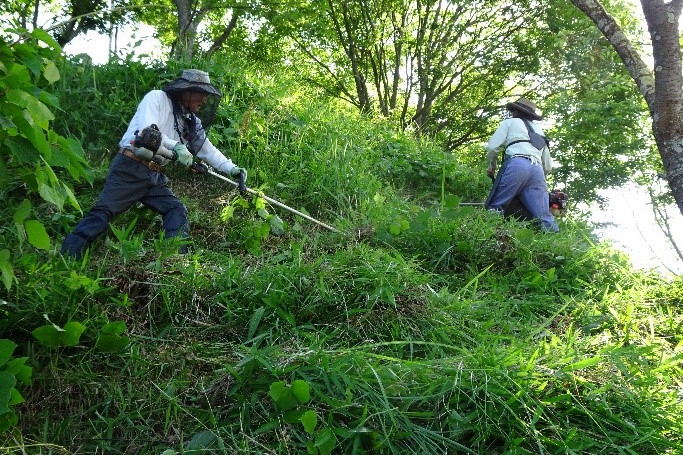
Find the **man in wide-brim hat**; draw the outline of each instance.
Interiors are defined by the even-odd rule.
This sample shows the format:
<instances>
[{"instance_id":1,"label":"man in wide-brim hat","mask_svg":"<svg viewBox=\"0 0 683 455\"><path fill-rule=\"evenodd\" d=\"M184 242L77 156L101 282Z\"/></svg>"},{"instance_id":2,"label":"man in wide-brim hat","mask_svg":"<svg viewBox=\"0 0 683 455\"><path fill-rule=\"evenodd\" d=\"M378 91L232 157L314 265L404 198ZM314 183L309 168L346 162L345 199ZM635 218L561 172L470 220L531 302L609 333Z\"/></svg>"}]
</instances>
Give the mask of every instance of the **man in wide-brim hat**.
<instances>
[{"instance_id":1,"label":"man in wide-brim hat","mask_svg":"<svg viewBox=\"0 0 683 455\"><path fill-rule=\"evenodd\" d=\"M533 102L524 98L520 98L520 99L514 102L507 103L506 107L514 116L514 112L517 112L523 115L525 115L531 120L541 120L544 118L538 113L539 109L538 106Z\"/></svg>"},{"instance_id":2,"label":"man in wide-brim hat","mask_svg":"<svg viewBox=\"0 0 683 455\"><path fill-rule=\"evenodd\" d=\"M548 142L541 127L533 122L543 118L536 104L525 98L521 98L505 105L511 116L503 120L486 146L489 165L487 172L492 179L495 175L499 151L504 149L504 158L485 205L487 209L511 215L535 220L543 231L557 232L559 228L549 208L549 196L545 176L552 168L552 160L549 153Z\"/></svg>"},{"instance_id":3,"label":"man in wide-brim hat","mask_svg":"<svg viewBox=\"0 0 683 455\"><path fill-rule=\"evenodd\" d=\"M213 121L221 96L220 91L212 85L208 73L197 69L185 69L179 77L166 85L160 90L152 90L144 96L119 143L119 152L112 161L104 186L95 205L66 238L62 245L62 253L74 257L81 257L92 242L105 231L113 218L127 210L137 201L161 214L165 237L187 237L189 230L186 207L173 193L167 185L168 181L162 167L173 161L189 167L196 156L220 172L233 176L247 173L244 169L238 167L207 139L207 129ZM136 134L153 125L161 137L160 144L156 150L135 146ZM183 245L180 252L185 252L187 247Z\"/></svg>"}]
</instances>

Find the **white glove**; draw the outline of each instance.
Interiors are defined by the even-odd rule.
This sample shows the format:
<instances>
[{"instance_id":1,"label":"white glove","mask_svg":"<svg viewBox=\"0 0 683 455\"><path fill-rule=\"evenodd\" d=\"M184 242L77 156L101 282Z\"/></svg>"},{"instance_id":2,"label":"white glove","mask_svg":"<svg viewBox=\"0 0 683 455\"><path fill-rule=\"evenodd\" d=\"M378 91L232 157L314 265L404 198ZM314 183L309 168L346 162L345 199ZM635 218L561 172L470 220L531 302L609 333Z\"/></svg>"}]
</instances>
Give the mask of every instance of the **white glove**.
<instances>
[{"instance_id":1,"label":"white glove","mask_svg":"<svg viewBox=\"0 0 683 455\"><path fill-rule=\"evenodd\" d=\"M159 157L159 156L167 160L171 160L175 159L175 156L173 151L168 149L162 145L159 149L155 154L155 157Z\"/></svg>"},{"instance_id":2,"label":"white glove","mask_svg":"<svg viewBox=\"0 0 683 455\"><path fill-rule=\"evenodd\" d=\"M185 166L188 167L193 163L193 155L189 151L185 145L179 142L173 147L174 159L175 157L176 161Z\"/></svg>"}]
</instances>

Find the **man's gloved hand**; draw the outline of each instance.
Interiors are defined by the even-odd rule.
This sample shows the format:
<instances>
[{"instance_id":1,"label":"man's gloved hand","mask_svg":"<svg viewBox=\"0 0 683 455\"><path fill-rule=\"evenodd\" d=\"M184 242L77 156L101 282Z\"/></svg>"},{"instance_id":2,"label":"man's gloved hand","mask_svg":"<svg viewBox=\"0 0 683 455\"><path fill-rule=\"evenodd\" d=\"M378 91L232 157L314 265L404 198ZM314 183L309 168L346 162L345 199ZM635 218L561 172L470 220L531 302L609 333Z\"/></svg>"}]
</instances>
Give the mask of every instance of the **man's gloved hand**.
<instances>
[{"instance_id":1,"label":"man's gloved hand","mask_svg":"<svg viewBox=\"0 0 683 455\"><path fill-rule=\"evenodd\" d=\"M159 164L159 165L163 166L167 164L171 161L170 159L166 158L162 155L157 153L152 156L151 161L153 161Z\"/></svg>"},{"instance_id":2,"label":"man's gloved hand","mask_svg":"<svg viewBox=\"0 0 683 455\"><path fill-rule=\"evenodd\" d=\"M247 176L247 172L246 169L235 166L235 167L231 169L230 174L230 175L234 177L238 177L241 172L245 173L244 174L244 180L246 181Z\"/></svg>"},{"instance_id":3,"label":"man's gloved hand","mask_svg":"<svg viewBox=\"0 0 683 455\"><path fill-rule=\"evenodd\" d=\"M188 167L193 163L193 155L189 151L185 145L179 142L173 147L173 154L176 161L185 166Z\"/></svg>"}]
</instances>

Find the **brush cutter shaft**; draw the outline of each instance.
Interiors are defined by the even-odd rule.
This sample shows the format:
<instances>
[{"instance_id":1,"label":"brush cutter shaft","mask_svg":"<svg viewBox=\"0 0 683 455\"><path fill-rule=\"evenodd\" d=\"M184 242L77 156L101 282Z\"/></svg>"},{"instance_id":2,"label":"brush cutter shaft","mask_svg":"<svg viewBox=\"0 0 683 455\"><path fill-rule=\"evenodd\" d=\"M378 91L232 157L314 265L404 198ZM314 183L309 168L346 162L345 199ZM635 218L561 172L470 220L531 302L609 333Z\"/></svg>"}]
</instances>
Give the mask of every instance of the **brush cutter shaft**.
<instances>
[{"instance_id":1,"label":"brush cutter shaft","mask_svg":"<svg viewBox=\"0 0 683 455\"><path fill-rule=\"evenodd\" d=\"M342 233L333 227L319 221L278 201L257 192L247 187L244 189L249 193L261 197L265 200L274 205L280 207L319 225L327 229L336 233ZM211 175L227 182L239 188L239 183L232 180L211 170L206 171Z\"/></svg>"}]
</instances>

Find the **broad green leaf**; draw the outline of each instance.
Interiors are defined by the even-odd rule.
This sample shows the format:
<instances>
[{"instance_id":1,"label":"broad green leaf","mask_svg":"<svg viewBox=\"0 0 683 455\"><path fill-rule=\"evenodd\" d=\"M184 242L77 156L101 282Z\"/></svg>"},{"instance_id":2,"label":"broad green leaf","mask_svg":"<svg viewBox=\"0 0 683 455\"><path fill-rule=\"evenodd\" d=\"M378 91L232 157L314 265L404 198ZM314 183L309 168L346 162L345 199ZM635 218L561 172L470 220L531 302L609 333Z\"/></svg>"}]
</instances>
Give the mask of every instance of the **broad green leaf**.
<instances>
[{"instance_id":1,"label":"broad green leaf","mask_svg":"<svg viewBox=\"0 0 683 455\"><path fill-rule=\"evenodd\" d=\"M43 129L36 125L22 118L14 118L14 121L19 131L37 150L40 154L47 155L50 153L49 145L45 137Z\"/></svg>"},{"instance_id":2,"label":"broad green leaf","mask_svg":"<svg viewBox=\"0 0 683 455\"><path fill-rule=\"evenodd\" d=\"M5 371L0 371L0 415L10 411L9 404L11 396L11 391L14 387L16 383L16 379L14 375Z\"/></svg>"},{"instance_id":3,"label":"broad green leaf","mask_svg":"<svg viewBox=\"0 0 683 455\"><path fill-rule=\"evenodd\" d=\"M314 432L317 425L318 419L317 413L312 410L308 410L301 416L300 420L306 432L312 435Z\"/></svg>"},{"instance_id":4,"label":"broad green leaf","mask_svg":"<svg viewBox=\"0 0 683 455\"><path fill-rule=\"evenodd\" d=\"M284 231L284 223L282 219L278 216L277 215L273 215L269 218L269 222L271 227L272 232L276 235L281 235Z\"/></svg>"},{"instance_id":5,"label":"broad green leaf","mask_svg":"<svg viewBox=\"0 0 683 455\"><path fill-rule=\"evenodd\" d=\"M31 204L28 199L24 199L19 205L15 211L13 217L15 224L23 224L25 220L29 217L31 210Z\"/></svg>"},{"instance_id":6,"label":"broad green leaf","mask_svg":"<svg viewBox=\"0 0 683 455\"><path fill-rule=\"evenodd\" d=\"M10 411L0 415L0 434L16 426L18 422L18 417L15 412Z\"/></svg>"},{"instance_id":7,"label":"broad green leaf","mask_svg":"<svg viewBox=\"0 0 683 455\"><path fill-rule=\"evenodd\" d=\"M287 387L283 380L278 382L272 383L270 387L269 394L276 404L279 409L286 411L294 408L297 406L298 402L293 393L292 392L291 388Z\"/></svg>"},{"instance_id":8,"label":"broad green leaf","mask_svg":"<svg viewBox=\"0 0 683 455\"><path fill-rule=\"evenodd\" d=\"M36 220L27 220L24 224L29 243L38 249L43 250L49 250L51 245L51 241L43 224Z\"/></svg>"},{"instance_id":9,"label":"broad green leaf","mask_svg":"<svg viewBox=\"0 0 683 455\"><path fill-rule=\"evenodd\" d=\"M116 321L105 324L102 328L101 332L96 343L96 347L102 352L109 352L111 353L123 351L129 343L130 341L129 337L121 336L126 331L126 324L122 321Z\"/></svg>"},{"instance_id":10,"label":"broad green leaf","mask_svg":"<svg viewBox=\"0 0 683 455\"><path fill-rule=\"evenodd\" d=\"M10 389L10 398L8 403L11 407L12 406L19 404L25 401L23 397L19 391L15 388Z\"/></svg>"},{"instance_id":11,"label":"broad green leaf","mask_svg":"<svg viewBox=\"0 0 683 455\"><path fill-rule=\"evenodd\" d=\"M231 206L227 206L222 209L221 214L221 221L226 222L233 218L235 207Z\"/></svg>"},{"instance_id":12,"label":"broad green leaf","mask_svg":"<svg viewBox=\"0 0 683 455\"><path fill-rule=\"evenodd\" d=\"M85 331L86 327L79 322L75 321L70 321L65 324L64 329L65 331L63 337L65 346L74 346L79 343L81 334Z\"/></svg>"},{"instance_id":13,"label":"broad green leaf","mask_svg":"<svg viewBox=\"0 0 683 455\"><path fill-rule=\"evenodd\" d=\"M71 206L80 211L81 209L80 205L73 192L70 187L63 186L62 189L65 194L66 194L66 199L70 202Z\"/></svg>"},{"instance_id":14,"label":"broad green leaf","mask_svg":"<svg viewBox=\"0 0 683 455\"><path fill-rule=\"evenodd\" d=\"M119 335L113 334L101 334L98 338L96 344L97 349L101 352L112 353L122 352L128 345L130 341L129 337L124 337Z\"/></svg>"},{"instance_id":15,"label":"broad green leaf","mask_svg":"<svg viewBox=\"0 0 683 455\"><path fill-rule=\"evenodd\" d=\"M81 335L85 329L85 326L78 322L73 321L66 323L63 329L53 324L46 325L36 328L32 333L33 335L42 345L50 347L73 346L77 345Z\"/></svg>"},{"instance_id":16,"label":"broad green leaf","mask_svg":"<svg viewBox=\"0 0 683 455\"><path fill-rule=\"evenodd\" d=\"M300 423L301 418L305 412L304 410L294 409L290 410L283 413L282 418L285 423L293 424Z\"/></svg>"},{"instance_id":17,"label":"broad green leaf","mask_svg":"<svg viewBox=\"0 0 683 455\"><path fill-rule=\"evenodd\" d=\"M46 80L51 84L55 82L60 79L60 74L58 69L56 65L51 60L45 59L45 67L43 73Z\"/></svg>"},{"instance_id":18,"label":"broad green leaf","mask_svg":"<svg viewBox=\"0 0 683 455\"><path fill-rule=\"evenodd\" d=\"M16 65L12 65L9 71L4 78L0 78L0 82L4 84L9 87L20 87L30 83L31 81L31 77L27 67L23 65L14 64Z\"/></svg>"},{"instance_id":19,"label":"broad green leaf","mask_svg":"<svg viewBox=\"0 0 683 455\"><path fill-rule=\"evenodd\" d=\"M25 43L15 46L15 54L20 62L28 68L30 69L34 76L40 75L43 65L42 57L36 53L36 49L34 45Z\"/></svg>"},{"instance_id":20,"label":"broad green leaf","mask_svg":"<svg viewBox=\"0 0 683 455\"><path fill-rule=\"evenodd\" d=\"M297 400L301 403L307 403L311 399L310 393L310 389L309 385L306 381L302 380L294 380L291 387L293 393Z\"/></svg>"},{"instance_id":21,"label":"broad green leaf","mask_svg":"<svg viewBox=\"0 0 683 455\"><path fill-rule=\"evenodd\" d=\"M458 207L461 202L461 198L457 196L452 194L449 194L444 197L444 207L449 208L454 208Z\"/></svg>"},{"instance_id":22,"label":"broad green leaf","mask_svg":"<svg viewBox=\"0 0 683 455\"><path fill-rule=\"evenodd\" d=\"M53 204L61 210L63 206L66 199L66 196L53 187L43 183L39 183L38 187L39 193L44 200Z\"/></svg>"},{"instance_id":23,"label":"broad green leaf","mask_svg":"<svg viewBox=\"0 0 683 455\"><path fill-rule=\"evenodd\" d=\"M9 149L18 162L23 164L34 163L40 159L40 154L33 145L27 138L20 136L10 137L5 139L4 143Z\"/></svg>"},{"instance_id":24,"label":"broad green leaf","mask_svg":"<svg viewBox=\"0 0 683 455\"><path fill-rule=\"evenodd\" d=\"M286 389L286 385L284 381L278 381L272 383L269 388L269 396L276 402L285 391Z\"/></svg>"},{"instance_id":25,"label":"broad green leaf","mask_svg":"<svg viewBox=\"0 0 683 455\"><path fill-rule=\"evenodd\" d=\"M319 451L321 455L326 455L330 454L336 445L336 438L334 434L331 429L325 428L318 432L316 436L315 442L315 446Z\"/></svg>"},{"instance_id":26,"label":"broad green leaf","mask_svg":"<svg viewBox=\"0 0 683 455\"><path fill-rule=\"evenodd\" d=\"M37 328L32 331L33 336L43 345L49 347L58 347L63 345L61 334L61 329L56 328L54 325L50 324L51 325L45 325Z\"/></svg>"},{"instance_id":27,"label":"broad green leaf","mask_svg":"<svg viewBox=\"0 0 683 455\"><path fill-rule=\"evenodd\" d=\"M0 339L0 366L4 365L8 362L17 346L17 344L10 340L6 339Z\"/></svg>"},{"instance_id":28,"label":"broad green leaf","mask_svg":"<svg viewBox=\"0 0 683 455\"><path fill-rule=\"evenodd\" d=\"M203 451L214 448L217 445L218 439L214 433L210 431L206 430L195 434L190 440L187 445L187 450L199 450Z\"/></svg>"},{"instance_id":29,"label":"broad green leaf","mask_svg":"<svg viewBox=\"0 0 683 455\"><path fill-rule=\"evenodd\" d=\"M9 101L28 110L34 123L45 130L49 128L49 122L54 119L54 116L50 110L41 102L37 98L22 90L15 89L7 91L6 97Z\"/></svg>"},{"instance_id":30,"label":"broad green leaf","mask_svg":"<svg viewBox=\"0 0 683 455\"><path fill-rule=\"evenodd\" d=\"M0 269L2 281L8 291L11 289L12 283L16 281L16 277L13 271L13 267L10 261L10 254L9 250L0 250Z\"/></svg>"},{"instance_id":31,"label":"broad green leaf","mask_svg":"<svg viewBox=\"0 0 683 455\"><path fill-rule=\"evenodd\" d=\"M269 214L267 210L264 208L259 208L257 211L258 215L263 219L268 219Z\"/></svg>"},{"instance_id":32,"label":"broad green leaf","mask_svg":"<svg viewBox=\"0 0 683 455\"><path fill-rule=\"evenodd\" d=\"M35 38L43 42L56 51L61 51L61 47L55 39L48 33L44 30L39 28L35 28L31 33Z\"/></svg>"},{"instance_id":33,"label":"broad green leaf","mask_svg":"<svg viewBox=\"0 0 683 455\"><path fill-rule=\"evenodd\" d=\"M69 168L71 164L71 157L68 153L64 153L60 150L55 153L51 153L48 160L45 161L51 166L59 167L64 168Z\"/></svg>"},{"instance_id":34,"label":"broad green leaf","mask_svg":"<svg viewBox=\"0 0 683 455\"><path fill-rule=\"evenodd\" d=\"M121 321L113 321L115 322L110 322L104 325L101 330L103 332L101 333L120 335L124 333L127 328L125 322Z\"/></svg>"},{"instance_id":35,"label":"broad green leaf","mask_svg":"<svg viewBox=\"0 0 683 455\"><path fill-rule=\"evenodd\" d=\"M13 359L8 362L6 370L7 371L15 375L18 381L24 384L28 385L32 385L32 367L25 365L25 364L29 357L21 357L19 358Z\"/></svg>"}]
</instances>

